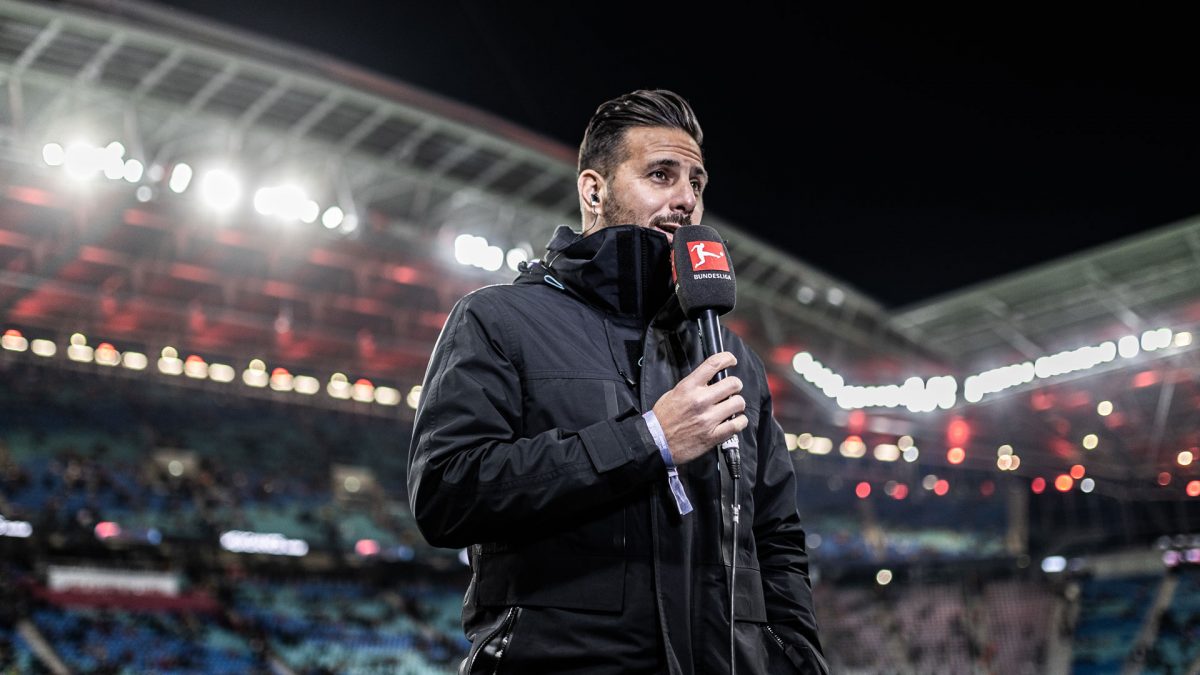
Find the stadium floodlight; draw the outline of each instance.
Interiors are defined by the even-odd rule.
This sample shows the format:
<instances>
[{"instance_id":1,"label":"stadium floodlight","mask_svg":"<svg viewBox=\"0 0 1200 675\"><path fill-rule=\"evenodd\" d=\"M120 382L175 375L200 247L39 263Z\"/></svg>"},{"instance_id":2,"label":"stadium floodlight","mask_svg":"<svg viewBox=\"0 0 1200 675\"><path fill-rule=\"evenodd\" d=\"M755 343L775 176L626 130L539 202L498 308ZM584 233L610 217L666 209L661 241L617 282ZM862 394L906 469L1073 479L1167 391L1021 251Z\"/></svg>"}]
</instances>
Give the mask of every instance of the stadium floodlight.
<instances>
[{"instance_id":1,"label":"stadium floodlight","mask_svg":"<svg viewBox=\"0 0 1200 675\"><path fill-rule=\"evenodd\" d=\"M270 378L270 388L275 391L292 391L294 387L294 378L287 369L280 367L273 368Z\"/></svg>"},{"instance_id":2,"label":"stadium floodlight","mask_svg":"<svg viewBox=\"0 0 1200 675\"><path fill-rule=\"evenodd\" d=\"M1189 450L1182 450L1177 455L1177 463L1181 466L1188 466L1192 464L1195 459L1194 453Z\"/></svg>"},{"instance_id":3,"label":"stadium floodlight","mask_svg":"<svg viewBox=\"0 0 1200 675\"><path fill-rule=\"evenodd\" d=\"M242 380L246 385L258 388L263 388L267 386L269 381L269 377L266 371L265 363L260 359L253 359L242 373Z\"/></svg>"},{"instance_id":4,"label":"stadium floodlight","mask_svg":"<svg viewBox=\"0 0 1200 675\"><path fill-rule=\"evenodd\" d=\"M1067 562L1065 558L1061 556L1051 556L1044 559L1041 564L1041 568L1045 573L1052 574L1063 572L1066 568Z\"/></svg>"},{"instance_id":5,"label":"stadium floodlight","mask_svg":"<svg viewBox=\"0 0 1200 675\"><path fill-rule=\"evenodd\" d=\"M889 462L895 462L900 456L901 452L897 446L892 444L879 444L874 448L873 455L878 461Z\"/></svg>"},{"instance_id":6,"label":"stadium floodlight","mask_svg":"<svg viewBox=\"0 0 1200 675\"><path fill-rule=\"evenodd\" d=\"M184 471L183 463L176 459L173 459L168 462L168 473L175 477L179 477L183 475Z\"/></svg>"},{"instance_id":7,"label":"stadium floodlight","mask_svg":"<svg viewBox=\"0 0 1200 675\"><path fill-rule=\"evenodd\" d=\"M422 385L418 384L413 386L410 390L406 398L406 404L411 408L415 410L418 407L422 390Z\"/></svg>"},{"instance_id":8,"label":"stadium floodlight","mask_svg":"<svg viewBox=\"0 0 1200 675\"><path fill-rule=\"evenodd\" d=\"M347 213L345 216L340 228L339 227L339 232L343 234L348 234L353 232L359 227L359 220L357 215L353 213Z\"/></svg>"},{"instance_id":9,"label":"stadium floodlight","mask_svg":"<svg viewBox=\"0 0 1200 675\"><path fill-rule=\"evenodd\" d=\"M180 162L175 165L172 169L168 183L169 188L175 193L182 194L189 186L193 177L193 170L191 166L186 163Z\"/></svg>"},{"instance_id":10,"label":"stadium floodlight","mask_svg":"<svg viewBox=\"0 0 1200 675\"><path fill-rule=\"evenodd\" d=\"M380 405L393 406L398 405L401 400L401 392L397 389L391 387L381 386L375 388L374 396L375 402Z\"/></svg>"},{"instance_id":11,"label":"stadium floodlight","mask_svg":"<svg viewBox=\"0 0 1200 675\"><path fill-rule=\"evenodd\" d=\"M877 572L875 579L877 584L881 586L887 586L893 579L893 573L887 569L882 569Z\"/></svg>"},{"instance_id":12,"label":"stadium floodlight","mask_svg":"<svg viewBox=\"0 0 1200 675\"><path fill-rule=\"evenodd\" d=\"M862 458L866 452L866 445L858 435L852 435L847 437L839 447L839 451L842 456L849 458Z\"/></svg>"},{"instance_id":13,"label":"stadium floodlight","mask_svg":"<svg viewBox=\"0 0 1200 675\"><path fill-rule=\"evenodd\" d=\"M305 395L315 395L320 389L319 380L311 376L299 375L294 377L293 384L295 392Z\"/></svg>"},{"instance_id":14,"label":"stadium floodlight","mask_svg":"<svg viewBox=\"0 0 1200 675\"><path fill-rule=\"evenodd\" d=\"M100 163L105 176L112 180L119 180L123 178L125 173L124 146L116 141L114 141L100 151L101 155Z\"/></svg>"},{"instance_id":15,"label":"stadium floodlight","mask_svg":"<svg viewBox=\"0 0 1200 675\"><path fill-rule=\"evenodd\" d=\"M1092 432L1083 437L1081 444L1085 449L1092 450L1098 446L1098 436Z\"/></svg>"},{"instance_id":16,"label":"stadium floodlight","mask_svg":"<svg viewBox=\"0 0 1200 675\"><path fill-rule=\"evenodd\" d=\"M303 189L293 184L263 187L256 191L253 200L253 205L256 211L262 215L269 216L274 216L282 220L290 222L301 220L303 215L311 215L309 222L313 222L316 217L315 211L319 210L314 202L309 199Z\"/></svg>"},{"instance_id":17,"label":"stadium floodlight","mask_svg":"<svg viewBox=\"0 0 1200 675\"><path fill-rule=\"evenodd\" d=\"M241 186L237 176L225 169L211 169L203 176L199 184L200 196L204 203L218 212L225 212L231 210L236 204L241 195Z\"/></svg>"},{"instance_id":18,"label":"stadium floodlight","mask_svg":"<svg viewBox=\"0 0 1200 675\"><path fill-rule=\"evenodd\" d=\"M932 491L935 487L938 481L938 477L934 474L929 474L924 477L922 481L922 488L928 491Z\"/></svg>"},{"instance_id":19,"label":"stadium floodlight","mask_svg":"<svg viewBox=\"0 0 1200 675\"><path fill-rule=\"evenodd\" d=\"M1097 413L1101 416L1106 416L1110 415L1113 411L1113 404L1109 401L1105 400L1098 403L1097 408Z\"/></svg>"},{"instance_id":20,"label":"stadium floodlight","mask_svg":"<svg viewBox=\"0 0 1200 675\"><path fill-rule=\"evenodd\" d=\"M118 366L121 362L121 355L110 342L102 342L96 349L94 355L94 359L97 364L113 367Z\"/></svg>"},{"instance_id":21,"label":"stadium floodlight","mask_svg":"<svg viewBox=\"0 0 1200 675\"><path fill-rule=\"evenodd\" d=\"M789 432L785 432L784 436L785 440L785 446L789 451L793 451L797 449L797 435Z\"/></svg>"},{"instance_id":22,"label":"stadium floodlight","mask_svg":"<svg viewBox=\"0 0 1200 675\"><path fill-rule=\"evenodd\" d=\"M805 432L796 436L796 445L798 449L805 450L810 450L813 444L814 438L812 434Z\"/></svg>"},{"instance_id":23,"label":"stadium floodlight","mask_svg":"<svg viewBox=\"0 0 1200 675\"><path fill-rule=\"evenodd\" d=\"M49 340L41 339L35 339L30 342L30 350L36 355L47 358L52 357L56 354L57 350L55 343Z\"/></svg>"},{"instance_id":24,"label":"stadium floodlight","mask_svg":"<svg viewBox=\"0 0 1200 675\"><path fill-rule=\"evenodd\" d=\"M0 347L6 350L11 351L24 352L28 347L28 340L18 330L10 329L5 331L4 335L0 339Z\"/></svg>"},{"instance_id":25,"label":"stadium floodlight","mask_svg":"<svg viewBox=\"0 0 1200 675\"><path fill-rule=\"evenodd\" d=\"M1143 332L1140 342L1141 349L1146 352L1150 352L1165 348L1170 346L1173 336L1171 330L1167 328L1161 328L1154 330L1150 330Z\"/></svg>"},{"instance_id":26,"label":"stadium floodlight","mask_svg":"<svg viewBox=\"0 0 1200 675\"><path fill-rule=\"evenodd\" d=\"M65 161L65 151L62 145L52 142L44 144L42 152L43 161L49 166L57 167L63 165Z\"/></svg>"},{"instance_id":27,"label":"stadium floodlight","mask_svg":"<svg viewBox=\"0 0 1200 675\"><path fill-rule=\"evenodd\" d=\"M809 453L815 455L828 455L832 451L833 443L831 439L827 437L813 437L811 446L808 450Z\"/></svg>"},{"instance_id":28,"label":"stadium floodlight","mask_svg":"<svg viewBox=\"0 0 1200 675\"><path fill-rule=\"evenodd\" d=\"M122 176L124 180L130 183L136 183L140 181L144 172L144 166L139 160L131 158L125 161L122 168Z\"/></svg>"},{"instance_id":29,"label":"stadium floodlight","mask_svg":"<svg viewBox=\"0 0 1200 675\"><path fill-rule=\"evenodd\" d=\"M480 267L488 271L498 271L504 265L505 253L503 249L497 246L492 245L487 247L480 261Z\"/></svg>"},{"instance_id":30,"label":"stadium floodlight","mask_svg":"<svg viewBox=\"0 0 1200 675\"><path fill-rule=\"evenodd\" d=\"M143 185L137 188L135 195L137 201L144 203L149 202L153 196L153 191L149 186Z\"/></svg>"},{"instance_id":31,"label":"stadium floodlight","mask_svg":"<svg viewBox=\"0 0 1200 675\"><path fill-rule=\"evenodd\" d=\"M321 221L324 227L331 230L339 227L344 222L345 214L340 207L334 205L325 210L321 217Z\"/></svg>"},{"instance_id":32,"label":"stadium floodlight","mask_svg":"<svg viewBox=\"0 0 1200 675\"><path fill-rule=\"evenodd\" d=\"M1085 493L1092 493L1095 487L1095 481L1091 477L1083 479L1080 483L1080 490Z\"/></svg>"},{"instance_id":33,"label":"stadium floodlight","mask_svg":"<svg viewBox=\"0 0 1200 675\"><path fill-rule=\"evenodd\" d=\"M77 179L86 179L94 176L104 168L105 154L103 150L85 141L76 141L66 147L64 161L64 167L70 177Z\"/></svg>"},{"instance_id":34,"label":"stadium floodlight","mask_svg":"<svg viewBox=\"0 0 1200 675\"><path fill-rule=\"evenodd\" d=\"M366 403L374 402L374 385L368 380L364 378L360 378L354 383L352 396L355 401Z\"/></svg>"},{"instance_id":35,"label":"stadium floodlight","mask_svg":"<svg viewBox=\"0 0 1200 675\"><path fill-rule=\"evenodd\" d=\"M911 445L903 450L902 457L906 463L911 463L916 462L919 457L919 451L918 447L914 445Z\"/></svg>"},{"instance_id":36,"label":"stadium floodlight","mask_svg":"<svg viewBox=\"0 0 1200 675\"><path fill-rule=\"evenodd\" d=\"M1121 338L1118 342L1118 353L1123 358L1132 358L1136 356L1140 353L1140 346L1139 339L1135 336L1130 335Z\"/></svg>"},{"instance_id":37,"label":"stadium floodlight","mask_svg":"<svg viewBox=\"0 0 1200 675\"><path fill-rule=\"evenodd\" d=\"M228 364L214 363L209 365L208 371L210 380L222 383L228 383L233 381L236 376L236 372L234 368Z\"/></svg>"},{"instance_id":38,"label":"stadium floodlight","mask_svg":"<svg viewBox=\"0 0 1200 675\"><path fill-rule=\"evenodd\" d=\"M70 339L70 344L67 350L67 355L69 359L79 362L90 362L93 358L93 349L87 345L86 337L80 333L74 333Z\"/></svg>"},{"instance_id":39,"label":"stadium floodlight","mask_svg":"<svg viewBox=\"0 0 1200 675\"><path fill-rule=\"evenodd\" d=\"M797 291L796 296L799 302L806 305L811 303L816 298L816 291L812 288L806 285L802 285Z\"/></svg>"},{"instance_id":40,"label":"stadium floodlight","mask_svg":"<svg viewBox=\"0 0 1200 675\"><path fill-rule=\"evenodd\" d=\"M157 364L159 371L164 374L177 376L183 373L183 361L179 359L177 350L170 346L163 348Z\"/></svg>"},{"instance_id":41,"label":"stadium floodlight","mask_svg":"<svg viewBox=\"0 0 1200 675\"><path fill-rule=\"evenodd\" d=\"M845 294L840 288L832 287L828 289L826 296L828 302L834 306L839 306L844 302Z\"/></svg>"},{"instance_id":42,"label":"stadium floodlight","mask_svg":"<svg viewBox=\"0 0 1200 675\"><path fill-rule=\"evenodd\" d=\"M344 400L351 398L351 388L347 376L342 373L334 373L331 377L326 389L327 392L331 397Z\"/></svg>"},{"instance_id":43,"label":"stadium floodlight","mask_svg":"<svg viewBox=\"0 0 1200 675\"><path fill-rule=\"evenodd\" d=\"M509 250L506 255L506 262L508 267L513 271L518 271L519 266L522 262L526 262L529 258L529 253L523 248L517 247Z\"/></svg>"},{"instance_id":44,"label":"stadium floodlight","mask_svg":"<svg viewBox=\"0 0 1200 675\"><path fill-rule=\"evenodd\" d=\"M193 354L188 356L184 363L184 374L191 379L207 379L209 375L209 367L202 357Z\"/></svg>"},{"instance_id":45,"label":"stadium floodlight","mask_svg":"<svg viewBox=\"0 0 1200 675\"><path fill-rule=\"evenodd\" d=\"M1177 347L1184 347L1190 345L1192 342L1192 334L1186 331L1182 331L1174 335L1174 345Z\"/></svg>"}]
</instances>

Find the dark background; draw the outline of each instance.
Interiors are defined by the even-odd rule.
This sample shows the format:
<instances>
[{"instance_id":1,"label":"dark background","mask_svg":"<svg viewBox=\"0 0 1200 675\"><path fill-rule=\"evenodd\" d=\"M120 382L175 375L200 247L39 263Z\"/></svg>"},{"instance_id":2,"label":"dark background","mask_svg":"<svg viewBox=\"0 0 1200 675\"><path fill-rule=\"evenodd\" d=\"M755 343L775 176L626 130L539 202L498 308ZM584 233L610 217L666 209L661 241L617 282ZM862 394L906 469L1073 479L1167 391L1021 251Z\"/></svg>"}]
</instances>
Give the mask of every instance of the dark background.
<instances>
[{"instance_id":1,"label":"dark background","mask_svg":"<svg viewBox=\"0 0 1200 675\"><path fill-rule=\"evenodd\" d=\"M1004 4L954 9L883 8L845 3L732 3L703 11L701 3L508 3L468 0L434 2L158 0L167 5L323 53L483 109L575 148L590 115L601 101L640 87L673 88L691 101L706 133L706 159L713 181L706 195L709 209L891 306L900 306L1200 213L1198 53L1189 15L1156 10L1026 7Z\"/></svg>"}]
</instances>

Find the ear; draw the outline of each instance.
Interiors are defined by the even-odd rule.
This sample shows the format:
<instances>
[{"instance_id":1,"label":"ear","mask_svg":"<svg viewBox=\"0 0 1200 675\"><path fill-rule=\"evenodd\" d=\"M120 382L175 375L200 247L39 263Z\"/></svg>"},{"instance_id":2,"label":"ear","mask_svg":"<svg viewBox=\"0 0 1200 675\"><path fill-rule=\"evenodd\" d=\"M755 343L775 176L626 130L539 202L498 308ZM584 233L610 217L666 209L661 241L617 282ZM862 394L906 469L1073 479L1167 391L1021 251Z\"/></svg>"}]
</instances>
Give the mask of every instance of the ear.
<instances>
[{"instance_id":1,"label":"ear","mask_svg":"<svg viewBox=\"0 0 1200 675\"><path fill-rule=\"evenodd\" d=\"M599 213L602 209L605 180L599 173L592 169L586 169L580 173L577 182L577 189L583 213Z\"/></svg>"}]
</instances>

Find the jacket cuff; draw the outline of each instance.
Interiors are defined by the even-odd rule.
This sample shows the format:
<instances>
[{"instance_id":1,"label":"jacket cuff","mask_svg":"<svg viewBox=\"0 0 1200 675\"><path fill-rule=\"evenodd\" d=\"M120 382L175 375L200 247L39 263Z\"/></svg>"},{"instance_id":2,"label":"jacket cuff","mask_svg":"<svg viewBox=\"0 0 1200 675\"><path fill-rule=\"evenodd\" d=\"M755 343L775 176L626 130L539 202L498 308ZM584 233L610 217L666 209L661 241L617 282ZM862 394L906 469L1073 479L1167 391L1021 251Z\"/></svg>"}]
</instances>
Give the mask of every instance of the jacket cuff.
<instances>
[{"instance_id":1,"label":"jacket cuff","mask_svg":"<svg viewBox=\"0 0 1200 675\"><path fill-rule=\"evenodd\" d=\"M640 463L656 459L661 462L659 450L647 426L646 421L638 414L634 413L621 418L605 420L584 428L579 433L585 449L597 473L604 473L621 467L631 462Z\"/></svg>"}]
</instances>

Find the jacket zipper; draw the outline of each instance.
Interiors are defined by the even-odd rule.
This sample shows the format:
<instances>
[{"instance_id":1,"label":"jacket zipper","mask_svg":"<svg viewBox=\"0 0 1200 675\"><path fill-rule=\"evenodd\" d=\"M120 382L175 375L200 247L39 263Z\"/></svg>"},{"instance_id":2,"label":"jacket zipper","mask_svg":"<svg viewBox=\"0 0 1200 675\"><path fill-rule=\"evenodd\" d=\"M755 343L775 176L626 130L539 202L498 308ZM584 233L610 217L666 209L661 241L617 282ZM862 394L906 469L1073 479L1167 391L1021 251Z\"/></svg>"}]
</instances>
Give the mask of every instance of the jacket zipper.
<instances>
[{"instance_id":1,"label":"jacket zipper","mask_svg":"<svg viewBox=\"0 0 1200 675\"><path fill-rule=\"evenodd\" d=\"M782 639L773 629L769 624L765 624L766 629L780 648L786 651L786 646Z\"/></svg>"},{"instance_id":2,"label":"jacket zipper","mask_svg":"<svg viewBox=\"0 0 1200 675\"><path fill-rule=\"evenodd\" d=\"M503 622L485 637L472 657L466 673L474 673L475 664L481 652L485 651L489 643L495 638L497 634L503 633L500 648L495 655L497 670L501 658L511 636L510 630L516 614L518 607L515 606L510 608Z\"/></svg>"}]
</instances>

